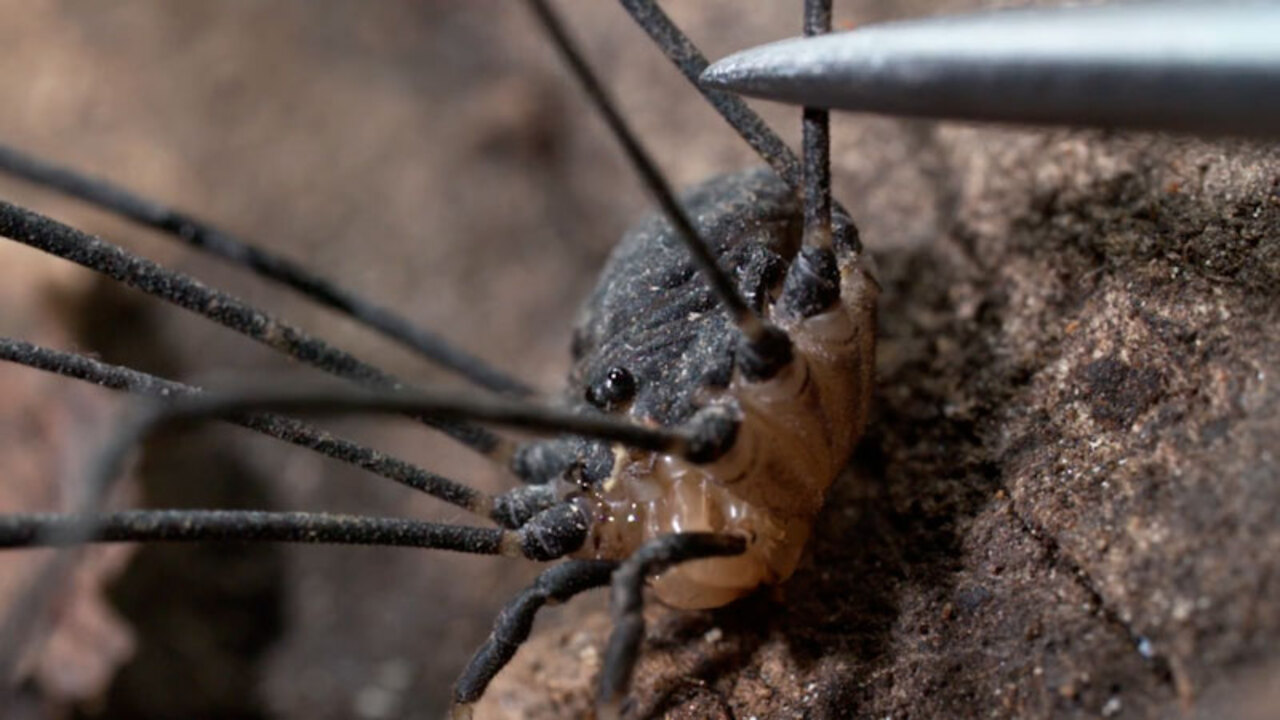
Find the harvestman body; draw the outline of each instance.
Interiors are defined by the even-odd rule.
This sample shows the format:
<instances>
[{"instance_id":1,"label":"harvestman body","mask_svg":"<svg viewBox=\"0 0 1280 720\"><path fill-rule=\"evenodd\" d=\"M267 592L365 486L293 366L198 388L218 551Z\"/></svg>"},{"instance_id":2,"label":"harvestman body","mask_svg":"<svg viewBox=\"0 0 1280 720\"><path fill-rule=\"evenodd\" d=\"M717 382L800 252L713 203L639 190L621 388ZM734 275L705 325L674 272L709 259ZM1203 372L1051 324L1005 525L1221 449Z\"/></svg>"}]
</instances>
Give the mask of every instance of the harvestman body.
<instances>
[{"instance_id":1,"label":"harvestman body","mask_svg":"<svg viewBox=\"0 0 1280 720\"><path fill-rule=\"evenodd\" d=\"M134 371L8 339L0 343L4 359L171 401L127 426L88 479L80 515L0 515L0 546L19 547L106 541L237 539L406 545L549 560L570 556L509 603L455 687L455 715L463 717L525 638L538 608L593 587L611 584L615 625L600 678L601 709L616 715L643 637L642 587L652 577L657 598L679 608L722 607L761 586L783 582L794 572L827 489L844 465L866 422L874 365L874 316L877 287L864 264L856 231L843 211L830 205L825 112L806 110L803 206L799 162L738 100L724 95L708 98L773 167L704 182L677 202L544 2L531 0L531 6L665 211L639 225L616 248L576 326L567 409L523 402L524 386L486 368L471 369L468 359L431 336L290 263L202 223L111 186L0 147L0 163L7 171L95 203L236 260L349 314L506 397L474 398L407 390L396 378L240 301L34 213L0 202L0 234L65 258L210 318L299 359L374 389L354 393L297 391L217 395ZM212 511L131 511L102 515L101 503L130 446L164 422L220 417L383 475L497 522L500 528L436 525L403 519ZM494 498L273 412L314 411L407 412L497 461L508 463L527 485ZM686 74L695 77L706 61L650 2L624 0L624 5ZM68 562L54 562L0 630L4 647L18 647L34 621L33 608L66 571ZM517 446L468 422L489 422L557 434L555 439ZM830 3L806 3L806 33L830 26ZM10 673L14 654L0 651L0 671Z\"/></svg>"},{"instance_id":2,"label":"harvestman body","mask_svg":"<svg viewBox=\"0 0 1280 720\"><path fill-rule=\"evenodd\" d=\"M876 288L855 249L837 243L840 300L816 313L805 306L817 278L798 272L783 291L783 278L801 246L802 217L794 192L767 169L713 179L687 194L683 202L725 268L738 278L739 291L792 339L794 356L785 369L766 381L753 381L734 369L736 331L663 219L655 217L632 230L614 252L576 327L571 385L602 410L620 412L643 424L680 427L700 412L724 410L739 420L735 440L722 457L705 466L665 453L641 452L590 441L572 449L582 459L599 457L602 461L585 464L572 483L559 477L567 495L587 509L593 521L582 555L623 560L646 542L666 534L695 531L737 534L749 540L741 556L697 561L671 569L654 583L663 602L682 608L717 608L763 585L781 582L793 573L826 490L845 463L865 423L872 382Z\"/></svg>"}]
</instances>

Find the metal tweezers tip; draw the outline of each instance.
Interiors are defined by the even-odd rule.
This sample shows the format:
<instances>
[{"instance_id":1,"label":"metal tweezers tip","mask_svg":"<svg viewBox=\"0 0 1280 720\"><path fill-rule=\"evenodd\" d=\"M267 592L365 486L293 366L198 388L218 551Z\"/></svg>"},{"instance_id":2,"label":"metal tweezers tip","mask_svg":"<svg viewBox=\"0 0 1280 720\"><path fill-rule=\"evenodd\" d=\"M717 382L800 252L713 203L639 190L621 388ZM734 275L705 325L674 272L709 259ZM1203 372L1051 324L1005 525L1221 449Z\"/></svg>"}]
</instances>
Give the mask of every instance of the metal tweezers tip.
<instances>
[{"instance_id":1,"label":"metal tweezers tip","mask_svg":"<svg viewBox=\"0 0 1280 720\"><path fill-rule=\"evenodd\" d=\"M1180 131L1211 135L1232 134L1280 138L1280 2L1173 2L1011 10L873 24L849 32L786 40L743 51L712 64L701 77L704 85L760 98L813 107L929 118Z\"/></svg>"}]
</instances>

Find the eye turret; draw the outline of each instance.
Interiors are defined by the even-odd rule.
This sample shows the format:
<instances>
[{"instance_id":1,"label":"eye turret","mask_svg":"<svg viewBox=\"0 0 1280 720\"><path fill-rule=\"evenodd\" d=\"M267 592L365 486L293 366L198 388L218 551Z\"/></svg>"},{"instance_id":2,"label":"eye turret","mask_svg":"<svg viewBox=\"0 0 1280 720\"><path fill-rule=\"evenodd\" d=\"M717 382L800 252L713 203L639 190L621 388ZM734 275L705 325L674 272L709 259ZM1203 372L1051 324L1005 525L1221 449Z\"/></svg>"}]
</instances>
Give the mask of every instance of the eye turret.
<instances>
[{"instance_id":1,"label":"eye turret","mask_svg":"<svg viewBox=\"0 0 1280 720\"><path fill-rule=\"evenodd\" d=\"M626 405L634 398L636 391L636 382L634 377L626 368L616 366L608 369L604 376L588 386L585 392L585 399L594 406L606 412L612 412L620 409Z\"/></svg>"}]
</instances>

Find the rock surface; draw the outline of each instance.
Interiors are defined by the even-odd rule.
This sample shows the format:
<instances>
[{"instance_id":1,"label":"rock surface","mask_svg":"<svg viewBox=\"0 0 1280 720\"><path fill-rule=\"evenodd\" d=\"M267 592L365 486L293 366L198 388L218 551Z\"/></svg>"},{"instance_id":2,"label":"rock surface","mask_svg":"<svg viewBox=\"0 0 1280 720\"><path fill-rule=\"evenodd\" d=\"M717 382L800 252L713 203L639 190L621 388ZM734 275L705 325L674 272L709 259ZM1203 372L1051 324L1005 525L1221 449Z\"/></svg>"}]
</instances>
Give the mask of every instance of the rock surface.
<instances>
[{"instance_id":1,"label":"rock surface","mask_svg":"<svg viewBox=\"0 0 1280 720\"><path fill-rule=\"evenodd\" d=\"M1256 667L1274 679L1276 551L1280 543L1280 469L1275 454L1280 433L1275 287L1280 267L1280 152L1268 147L1079 132L1040 132L911 127L946 169L920 204L950 205L934 243L893 245L871 235L885 285L876 421L819 520L810 559L776 598L760 597L713 613L656 613L627 717L1164 717L1200 707L1200 697L1223 693ZM573 667L597 656L608 626L595 618L540 638L494 686L484 717L587 717L591 687ZM849 144L841 147L844 171L858 173L865 156Z\"/></svg>"}]
</instances>

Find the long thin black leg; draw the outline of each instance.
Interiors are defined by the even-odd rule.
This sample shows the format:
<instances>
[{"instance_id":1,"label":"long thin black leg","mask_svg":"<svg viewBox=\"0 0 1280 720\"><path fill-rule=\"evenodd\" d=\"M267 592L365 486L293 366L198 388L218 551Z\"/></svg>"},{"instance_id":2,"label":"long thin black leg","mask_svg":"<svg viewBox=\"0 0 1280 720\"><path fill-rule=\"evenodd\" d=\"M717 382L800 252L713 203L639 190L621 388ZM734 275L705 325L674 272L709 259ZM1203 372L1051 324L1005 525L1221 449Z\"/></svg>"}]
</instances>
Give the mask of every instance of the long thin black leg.
<instances>
[{"instance_id":1,"label":"long thin black leg","mask_svg":"<svg viewBox=\"0 0 1280 720\"><path fill-rule=\"evenodd\" d=\"M585 591L608 584L617 563L605 560L574 560L557 565L542 573L533 584L507 603L498 616L490 635L469 662L454 686L453 720L462 720L470 717L470 705L480 698L495 675L506 665L529 636L536 613L545 605L564 602Z\"/></svg>"},{"instance_id":2,"label":"long thin black leg","mask_svg":"<svg viewBox=\"0 0 1280 720\"><path fill-rule=\"evenodd\" d=\"M766 333L766 325L750 308L738 292L731 279L719 267L714 256L694 227L693 223L676 199L670 186L627 124L585 60L580 50L568 35L564 25L545 0L529 0L529 5L582 88L623 148L633 166L688 249L695 263L740 329L753 342L759 341Z\"/></svg>"},{"instance_id":3,"label":"long thin black leg","mask_svg":"<svg viewBox=\"0 0 1280 720\"><path fill-rule=\"evenodd\" d=\"M805 107L803 111L802 130L803 136L805 239L807 245L828 250L832 243L831 218L831 184L829 114L825 109ZM832 20L832 0L805 0L804 35L811 36L830 32Z\"/></svg>"},{"instance_id":4,"label":"long thin black leg","mask_svg":"<svg viewBox=\"0 0 1280 720\"><path fill-rule=\"evenodd\" d=\"M0 170L110 211L143 225L156 229L191 246L246 268L259 276L281 283L324 305L347 315L416 351L438 364L479 385L498 392L520 395L534 394L530 388L390 310L372 303L289 259L270 252L196 218L147 199L102 179L90 177L31 156L0 144Z\"/></svg>"},{"instance_id":5,"label":"long thin black leg","mask_svg":"<svg viewBox=\"0 0 1280 720\"><path fill-rule=\"evenodd\" d=\"M201 542L209 541L280 542L426 548L486 555L511 554L520 547L516 532L494 528L446 525L399 518L366 517L317 513L214 510L131 510L92 516L46 513L0 515L0 548L57 547L84 542ZM92 528L87 538L77 531L87 524Z\"/></svg>"},{"instance_id":6,"label":"long thin black leg","mask_svg":"<svg viewBox=\"0 0 1280 720\"><path fill-rule=\"evenodd\" d=\"M495 497L355 442L338 437L297 419L269 413L250 413L226 417L226 421L355 466L432 496L508 527L518 527L528 518L553 504L556 497L550 486L524 486ZM53 350L24 341L0 337L0 359L82 380L112 389L169 400L202 396L205 392L200 388L161 378L126 367L111 365L79 354ZM718 432L710 423L704 430L708 440L714 439Z\"/></svg>"},{"instance_id":7,"label":"long thin black leg","mask_svg":"<svg viewBox=\"0 0 1280 720\"><path fill-rule=\"evenodd\" d=\"M703 409L685 427L677 429L645 426L604 414L585 414L512 398L482 396L447 390L406 390L395 392L337 388L322 390L299 388L250 389L237 393L206 393L197 388L71 353L55 351L23 341L0 337L0 359L122 390L174 401L167 406L154 408L145 419L116 438L126 451L155 425L164 423L204 419L224 419L379 473L475 512L488 512L493 503L471 489L336 437L292 419L266 414L273 410L298 412L427 414L446 419L469 419L549 434L570 434L613 441L640 449L678 455L699 462L708 462L720 456L733 441L737 418L730 408L715 405Z\"/></svg>"},{"instance_id":8,"label":"long thin black leg","mask_svg":"<svg viewBox=\"0 0 1280 720\"><path fill-rule=\"evenodd\" d=\"M237 392L209 393L154 408L139 419L136 427L124 428L113 443L129 447L160 425L231 417L252 412L411 414L428 414L448 419L468 419L547 434L566 433L619 442L638 449L696 457L700 438L694 436L694 429L650 427L603 414L583 414L537 403L498 396L477 396L473 393L440 388L407 390L395 392L345 388L312 389L295 387L278 388L251 388Z\"/></svg>"},{"instance_id":9,"label":"long thin black leg","mask_svg":"<svg viewBox=\"0 0 1280 720\"><path fill-rule=\"evenodd\" d=\"M654 0L619 0L626 10L666 56L711 105L757 153L767 163L790 185L798 191L803 191L804 182L801 162L794 153L740 97L729 92L709 88L701 85L700 78L710 63L694 44L670 19ZM833 203L840 219L841 240L854 252L861 251L861 244L849 213L839 203Z\"/></svg>"},{"instance_id":10,"label":"long thin black leg","mask_svg":"<svg viewBox=\"0 0 1280 720\"><path fill-rule=\"evenodd\" d=\"M227 294L213 289L183 274L171 271L102 240L28 210L0 201L0 235L91 269L115 280L198 314L300 361L335 375L376 388L400 388L404 385L396 378L330 345ZM446 433L480 453L504 464L509 461L515 447L511 443L481 428L419 415L421 421Z\"/></svg>"},{"instance_id":11,"label":"long thin black leg","mask_svg":"<svg viewBox=\"0 0 1280 720\"><path fill-rule=\"evenodd\" d=\"M344 412L391 413L428 412L449 418L466 417L512 426L601 437L644 449L673 453L684 451L698 442L682 431L640 426L606 416L581 415L502 397L478 398L451 392L379 393L352 389L317 391L289 389L217 395L208 394L180 399L167 405L153 406L123 423L92 467L80 490L79 513L91 517L109 494L133 447L161 427L178 423L224 419L257 412ZM574 505L560 505L540 513L541 518L562 508L565 528L579 528L585 534L587 520ZM535 532L534 543L549 547L555 544L558 530L544 537L540 530L522 527L520 532ZM547 549L551 557L558 557L576 548L559 551ZM60 539L60 544L75 544L74 535ZM91 524L86 524L82 537L90 538Z\"/></svg>"},{"instance_id":12,"label":"long thin black leg","mask_svg":"<svg viewBox=\"0 0 1280 720\"><path fill-rule=\"evenodd\" d=\"M310 394L294 390L217 397L212 395L190 398L151 410L125 423L94 465L83 487L78 507L79 520L35 536L33 544L75 545L93 539L96 526L94 516L109 493L132 447L162 424L227 417L254 412L427 412L448 418L470 417L513 426L595 436L646 449L697 456L706 440L691 436L688 432L643 427L604 416L582 415L497 396L482 398L450 393L380 393L336 390ZM544 510L511 535L520 553L537 560L557 559L581 547L589 527L588 515L574 503L564 503ZM0 677L9 677L19 650L39 623L43 602L62 584L74 563L74 556L65 551L48 563L0 627ZM721 448L725 438L721 435L710 445Z\"/></svg>"},{"instance_id":13,"label":"long thin black leg","mask_svg":"<svg viewBox=\"0 0 1280 720\"><path fill-rule=\"evenodd\" d=\"M698 80L709 64L705 56L653 0L619 0L626 10L666 56L711 105L780 177L794 188L799 189L803 186L801 163L795 154L739 96L728 92L703 87Z\"/></svg>"},{"instance_id":14,"label":"long thin black leg","mask_svg":"<svg viewBox=\"0 0 1280 720\"><path fill-rule=\"evenodd\" d=\"M361 468L482 516L490 516L495 508L495 500L487 494L352 441L341 438L299 420L269 413L256 413L226 418L230 422L292 444L310 449L326 456ZM200 388L161 378L129 368L107 364L78 354L53 350L15 339L0 338L0 359L82 380L112 389L164 399L175 399L199 396L204 392Z\"/></svg>"},{"instance_id":15,"label":"long thin black leg","mask_svg":"<svg viewBox=\"0 0 1280 720\"><path fill-rule=\"evenodd\" d=\"M97 527L95 515L112 489L131 449L151 432L164 425L179 422L230 417L244 413L274 411L346 411L385 412L426 411L455 416L461 414L521 426L545 424L549 414L583 429L592 428L615 435L612 439L636 446L670 450L687 445L689 439L680 433L645 428L604 417L580 416L498 397L481 400L453 395L350 393L306 394L294 391L289 393L194 397L153 409L125 423L91 468L78 503L79 519L34 536L31 545L75 545L91 540ZM588 529L588 517L577 505L566 503L544 510L510 536L518 540L518 551L529 557L542 560L558 558L581 547ZM74 560L64 552L46 567L0 629L0 648L20 646L33 616L38 616L40 604L33 596L46 597L59 586L71 568ZM0 677L5 677L12 659L0 656Z\"/></svg>"},{"instance_id":16,"label":"long thin black leg","mask_svg":"<svg viewBox=\"0 0 1280 720\"><path fill-rule=\"evenodd\" d=\"M548 508L517 530L443 525L398 518L375 518L303 513L273 513L249 511L168 510L140 510L98 515L92 512L106 488L102 485L98 494L85 500L82 514L0 514L0 548L20 548L74 546L89 542L179 541L271 541L416 547L526 558L541 561L557 559L579 548L587 537L587 517L577 506L567 503ZM78 556L73 550L63 550L44 567L24 593L12 604L0 628L0 678L11 678L28 640L38 635L45 622L44 608L73 568ZM0 708L6 699L0 691Z\"/></svg>"},{"instance_id":17,"label":"long thin black leg","mask_svg":"<svg viewBox=\"0 0 1280 720\"><path fill-rule=\"evenodd\" d=\"M530 7L582 88L623 148L632 164L689 252L695 264L728 312L741 334L740 353L741 367L748 378L756 381L771 378L792 360L791 339L786 333L757 315L747 304L727 274L720 269L711 250L695 229L693 223L677 200L670 186L628 125L587 63L580 50L546 0L528 0Z\"/></svg>"},{"instance_id":18,"label":"long thin black leg","mask_svg":"<svg viewBox=\"0 0 1280 720\"><path fill-rule=\"evenodd\" d=\"M112 389L168 400L194 401L195 397L207 402L268 406L274 403L309 409L324 408L357 411L381 404L385 409L433 407L468 417L483 415L489 419L547 432L563 432L598 436L693 457L714 457L732 438L722 426L733 419L710 414L707 423L676 433L653 430L605 416L582 416L524 403L492 402L452 395L399 394L390 396L367 393L308 393L301 391L233 398L209 396L202 389L72 353L48 349L25 341L0 337L0 359L90 382ZM515 525L547 505L554 495L547 488L524 487L497 498L292 418L264 412L234 412L234 407L209 411L227 421L356 466L382 476L508 526Z\"/></svg>"},{"instance_id":19,"label":"long thin black leg","mask_svg":"<svg viewBox=\"0 0 1280 720\"><path fill-rule=\"evenodd\" d=\"M231 510L190 510L182 509L128 510L109 513L0 513L0 549L22 549L68 547L91 543L142 542L277 542L425 548L485 555L500 555L540 561L555 560L577 549L585 539L586 519L582 511L570 503L553 506L516 530L433 523L403 518L358 516L322 513Z\"/></svg>"},{"instance_id":20,"label":"long thin black leg","mask_svg":"<svg viewBox=\"0 0 1280 720\"><path fill-rule=\"evenodd\" d=\"M777 315L795 318L807 318L827 311L840 300L840 271L833 248L829 113L825 110L805 107L802 116L804 228L804 245L789 267L782 294L776 307ZM804 32L808 36L829 32L831 24L831 0L805 0ZM848 251L857 240L852 226L842 219L841 236L841 250Z\"/></svg>"},{"instance_id":21,"label":"long thin black leg","mask_svg":"<svg viewBox=\"0 0 1280 720\"><path fill-rule=\"evenodd\" d=\"M744 538L730 535L707 533L683 533L658 537L645 544L620 565L612 577L611 608L614 627L607 646L600 678L597 700L600 718L615 718L619 716L621 702L627 690L644 635L645 623L643 616L643 590L645 579L684 562L713 557L739 555L746 550Z\"/></svg>"}]
</instances>

